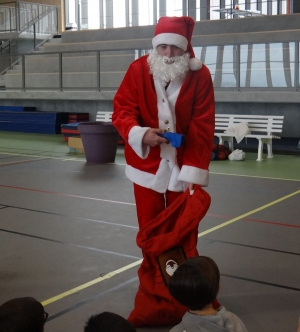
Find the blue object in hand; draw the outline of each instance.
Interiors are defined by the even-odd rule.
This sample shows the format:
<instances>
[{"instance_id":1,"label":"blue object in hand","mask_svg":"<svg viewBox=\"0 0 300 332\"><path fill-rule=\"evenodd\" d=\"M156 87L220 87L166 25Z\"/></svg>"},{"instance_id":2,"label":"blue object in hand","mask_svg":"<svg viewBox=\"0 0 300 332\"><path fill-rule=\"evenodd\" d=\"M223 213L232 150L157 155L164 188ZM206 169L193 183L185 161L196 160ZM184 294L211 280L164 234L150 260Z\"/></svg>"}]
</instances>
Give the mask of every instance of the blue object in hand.
<instances>
[{"instance_id":1,"label":"blue object in hand","mask_svg":"<svg viewBox=\"0 0 300 332\"><path fill-rule=\"evenodd\" d=\"M163 133L165 134L157 134L157 135L165 138L169 140L172 146L173 147L177 148L181 146L183 144L184 140L184 136L180 134L176 133L168 132Z\"/></svg>"}]
</instances>

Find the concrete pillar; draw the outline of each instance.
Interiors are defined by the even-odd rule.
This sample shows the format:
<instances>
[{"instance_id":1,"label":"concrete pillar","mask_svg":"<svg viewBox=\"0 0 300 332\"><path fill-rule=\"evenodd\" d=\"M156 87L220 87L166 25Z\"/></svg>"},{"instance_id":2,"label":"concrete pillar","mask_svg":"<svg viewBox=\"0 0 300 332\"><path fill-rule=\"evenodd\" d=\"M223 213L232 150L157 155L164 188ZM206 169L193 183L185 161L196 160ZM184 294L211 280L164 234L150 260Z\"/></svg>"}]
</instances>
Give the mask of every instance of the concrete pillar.
<instances>
[{"instance_id":1,"label":"concrete pillar","mask_svg":"<svg viewBox=\"0 0 300 332\"><path fill-rule=\"evenodd\" d=\"M290 45L287 41L286 43L282 43L283 60L284 74L286 83L286 87L291 88L292 88L292 76L290 58Z\"/></svg>"},{"instance_id":2,"label":"concrete pillar","mask_svg":"<svg viewBox=\"0 0 300 332\"><path fill-rule=\"evenodd\" d=\"M105 0L99 0L99 10L100 26L99 25L100 29L103 29L104 27L104 12L103 1Z\"/></svg>"},{"instance_id":3,"label":"concrete pillar","mask_svg":"<svg viewBox=\"0 0 300 332\"><path fill-rule=\"evenodd\" d=\"M269 88L273 87L272 79L271 74L270 56L270 47L268 43L266 44L265 45L266 63L266 71L267 87Z\"/></svg>"},{"instance_id":4,"label":"concrete pillar","mask_svg":"<svg viewBox=\"0 0 300 332\"><path fill-rule=\"evenodd\" d=\"M258 11L262 11L262 0L257 0L257 9Z\"/></svg>"},{"instance_id":5,"label":"concrete pillar","mask_svg":"<svg viewBox=\"0 0 300 332\"><path fill-rule=\"evenodd\" d=\"M292 0L292 12L295 13L300 13L300 1L298 0Z\"/></svg>"},{"instance_id":6,"label":"concrete pillar","mask_svg":"<svg viewBox=\"0 0 300 332\"><path fill-rule=\"evenodd\" d=\"M139 26L139 4L138 0L132 0L132 26Z\"/></svg>"},{"instance_id":7,"label":"concrete pillar","mask_svg":"<svg viewBox=\"0 0 300 332\"><path fill-rule=\"evenodd\" d=\"M222 46L218 46L217 50L217 54L216 67L214 81L214 87L221 87L222 82L223 64L224 48L223 44Z\"/></svg>"},{"instance_id":8,"label":"concrete pillar","mask_svg":"<svg viewBox=\"0 0 300 332\"><path fill-rule=\"evenodd\" d=\"M251 8L250 9L251 3L250 5L251 1L252 0L245 0L245 8L246 10L250 10Z\"/></svg>"},{"instance_id":9,"label":"concrete pillar","mask_svg":"<svg viewBox=\"0 0 300 332\"><path fill-rule=\"evenodd\" d=\"M157 5L157 1L155 0L153 3L153 25L156 25L157 23L158 18Z\"/></svg>"},{"instance_id":10,"label":"concrete pillar","mask_svg":"<svg viewBox=\"0 0 300 332\"><path fill-rule=\"evenodd\" d=\"M203 20L210 20L210 0L200 0L200 21Z\"/></svg>"},{"instance_id":11,"label":"concrete pillar","mask_svg":"<svg viewBox=\"0 0 300 332\"><path fill-rule=\"evenodd\" d=\"M182 0L182 15L184 16L188 15L188 9L189 5L188 5L186 0ZM190 2L189 0L188 2Z\"/></svg>"},{"instance_id":12,"label":"concrete pillar","mask_svg":"<svg viewBox=\"0 0 300 332\"><path fill-rule=\"evenodd\" d=\"M159 0L159 12L158 14L159 18L163 16L166 16L166 0Z\"/></svg>"},{"instance_id":13,"label":"concrete pillar","mask_svg":"<svg viewBox=\"0 0 300 332\"><path fill-rule=\"evenodd\" d=\"M220 0L220 8L225 8L225 0ZM220 19L225 19L225 13L220 13Z\"/></svg>"},{"instance_id":14,"label":"concrete pillar","mask_svg":"<svg viewBox=\"0 0 300 332\"><path fill-rule=\"evenodd\" d=\"M113 2L110 0L105 0L106 2L106 14L105 12L106 18L106 28L113 28Z\"/></svg>"},{"instance_id":15,"label":"concrete pillar","mask_svg":"<svg viewBox=\"0 0 300 332\"><path fill-rule=\"evenodd\" d=\"M88 29L88 0L81 0L81 30L86 29Z\"/></svg>"},{"instance_id":16,"label":"concrete pillar","mask_svg":"<svg viewBox=\"0 0 300 332\"><path fill-rule=\"evenodd\" d=\"M196 0L189 0L188 3L188 16L192 17L196 22ZM183 15L185 15L184 13Z\"/></svg>"},{"instance_id":17,"label":"concrete pillar","mask_svg":"<svg viewBox=\"0 0 300 332\"><path fill-rule=\"evenodd\" d=\"M82 6L79 6L79 0L75 0L75 22L77 25L78 29L80 29L81 15L81 9L80 7ZM67 22L70 23L72 22Z\"/></svg>"},{"instance_id":18,"label":"concrete pillar","mask_svg":"<svg viewBox=\"0 0 300 332\"><path fill-rule=\"evenodd\" d=\"M129 0L125 0L125 26L128 27L130 26L130 22L129 11Z\"/></svg>"},{"instance_id":19,"label":"concrete pillar","mask_svg":"<svg viewBox=\"0 0 300 332\"><path fill-rule=\"evenodd\" d=\"M270 0L266 0L268 1L267 4L267 15L272 15L272 1Z\"/></svg>"},{"instance_id":20,"label":"concrete pillar","mask_svg":"<svg viewBox=\"0 0 300 332\"><path fill-rule=\"evenodd\" d=\"M251 82L252 66L252 59L253 49L253 45L249 44L248 46L247 59L247 68L245 78L245 87L249 87L251 86Z\"/></svg>"}]
</instances>

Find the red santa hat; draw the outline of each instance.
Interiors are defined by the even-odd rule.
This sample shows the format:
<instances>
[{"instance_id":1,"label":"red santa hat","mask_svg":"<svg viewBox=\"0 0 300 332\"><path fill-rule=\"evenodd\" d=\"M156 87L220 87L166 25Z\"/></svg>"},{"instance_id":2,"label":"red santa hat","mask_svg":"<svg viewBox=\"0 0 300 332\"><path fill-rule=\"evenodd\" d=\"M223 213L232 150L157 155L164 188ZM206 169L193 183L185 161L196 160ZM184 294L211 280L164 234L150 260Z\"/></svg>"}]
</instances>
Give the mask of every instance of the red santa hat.
<instances>
[{"instance_id":1,"label":"red santa hat","mask_svg":"<svg viewBox=\"0 0 300 332\"><path fill-rule=\"evenodd\" d=\"M198 70L203 66L200 60L196 58L191 44L192 35L195 23L191 17L187 16L183 16L181 17L161 17L156 25L154 38L152 39L153 49L162 44L174 45L182 49L190 54L189 68L192 70Z\"/></svg>"}]
</instances>

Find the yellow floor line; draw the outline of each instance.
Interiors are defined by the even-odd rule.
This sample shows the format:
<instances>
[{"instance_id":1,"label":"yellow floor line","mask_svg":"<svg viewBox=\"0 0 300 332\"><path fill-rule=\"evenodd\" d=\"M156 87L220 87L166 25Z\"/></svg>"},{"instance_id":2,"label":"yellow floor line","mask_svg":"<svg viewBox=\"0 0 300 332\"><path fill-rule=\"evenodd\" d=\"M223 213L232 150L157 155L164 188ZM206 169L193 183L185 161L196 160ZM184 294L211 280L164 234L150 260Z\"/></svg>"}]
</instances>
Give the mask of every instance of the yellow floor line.
<instances>
[{"instance_id":1,"label":"yellow floor line","mask_svg":"<svg viewBox=\"0 0 300 332\"><path fill-rule=\"evenodd\" d=\"M142 260L142 259L135 262L116 270L109 273L102 277L97 278L91 281L77 287L65 292L58 295L42 302L41 302L43 306L45 306L49 304L57 301L61 299L93 285L102 281L110 278L127 270L140 264L141 264Z\"/></svg>"},{"instance_id":2,"label":"yellow floor line","mask_svg":"<svg viewBox=\"0 0 300 332\"><path fill-rule=\"evenodd\" d=\"M297 191L281 198L265 205L246 213L242 215L232 219L219 225L209 229L205 231L198 234L198 237L200 237L219 229L233 223L246 217L260 211L278 203L279 203L289 198L298 194L300 194L300 190Z\"/></svg>"},{"instance_id":3,"label":"yellow floor line","mask_svg":"<svg viewBox=\"0 0 300 332\"><path fill-rule=\"evenodd\" d=\"M138 265L142 262L142 259L135 262L125 266L121 268L111 272L102 277L97 278L91 281L72 289L42 302L42 305L45 306L77 292L81 290L103 281L123 272L132 268ZM237 217L230 220L208 230L198 234L198 237L201 237L207 234L233 223L246 217L257 212L283 201L298 194L300 194L300 190L295 192L281 198L263 206Z\"/></svg>"},{"instance_id":4,"label":"yellow floor line","mask_svg":"<svg viewBox=\"0 0 300 332\"><path fill-rule=\"evenodd\" d=\"M239 177L256 178L263 179L278 180L295 181L299 182L300 180L300 179L295 179L279 178L267 177L251 175L237 174L225 173L209 172L210 174L221 175L234 176Z\"/></svg>"}]
</instances>

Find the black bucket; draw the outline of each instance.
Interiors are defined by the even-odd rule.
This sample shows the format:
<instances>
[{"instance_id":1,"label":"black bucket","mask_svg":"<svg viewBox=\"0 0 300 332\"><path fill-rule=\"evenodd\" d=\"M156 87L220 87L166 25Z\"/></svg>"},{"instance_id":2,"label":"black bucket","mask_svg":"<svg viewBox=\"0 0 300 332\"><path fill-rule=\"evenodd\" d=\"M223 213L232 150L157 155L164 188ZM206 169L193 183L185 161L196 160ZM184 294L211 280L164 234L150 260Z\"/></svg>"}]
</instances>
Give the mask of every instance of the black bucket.
<instances>
[{"instance_id":1,"label":"black bucket","mask_svg":"<svg viewBox=\"0 0 300 332\"><path fill-rule=\"evenodd\" d=\"M84 149L87 162L92 163L110 163L115 161L118 143L118 138L119 136L117 131L114 127L111 122L105 122L98 121L94 122L83 122L78 124L78 130L80 134L82 141Z\"/></svg>"}]
</instances>

